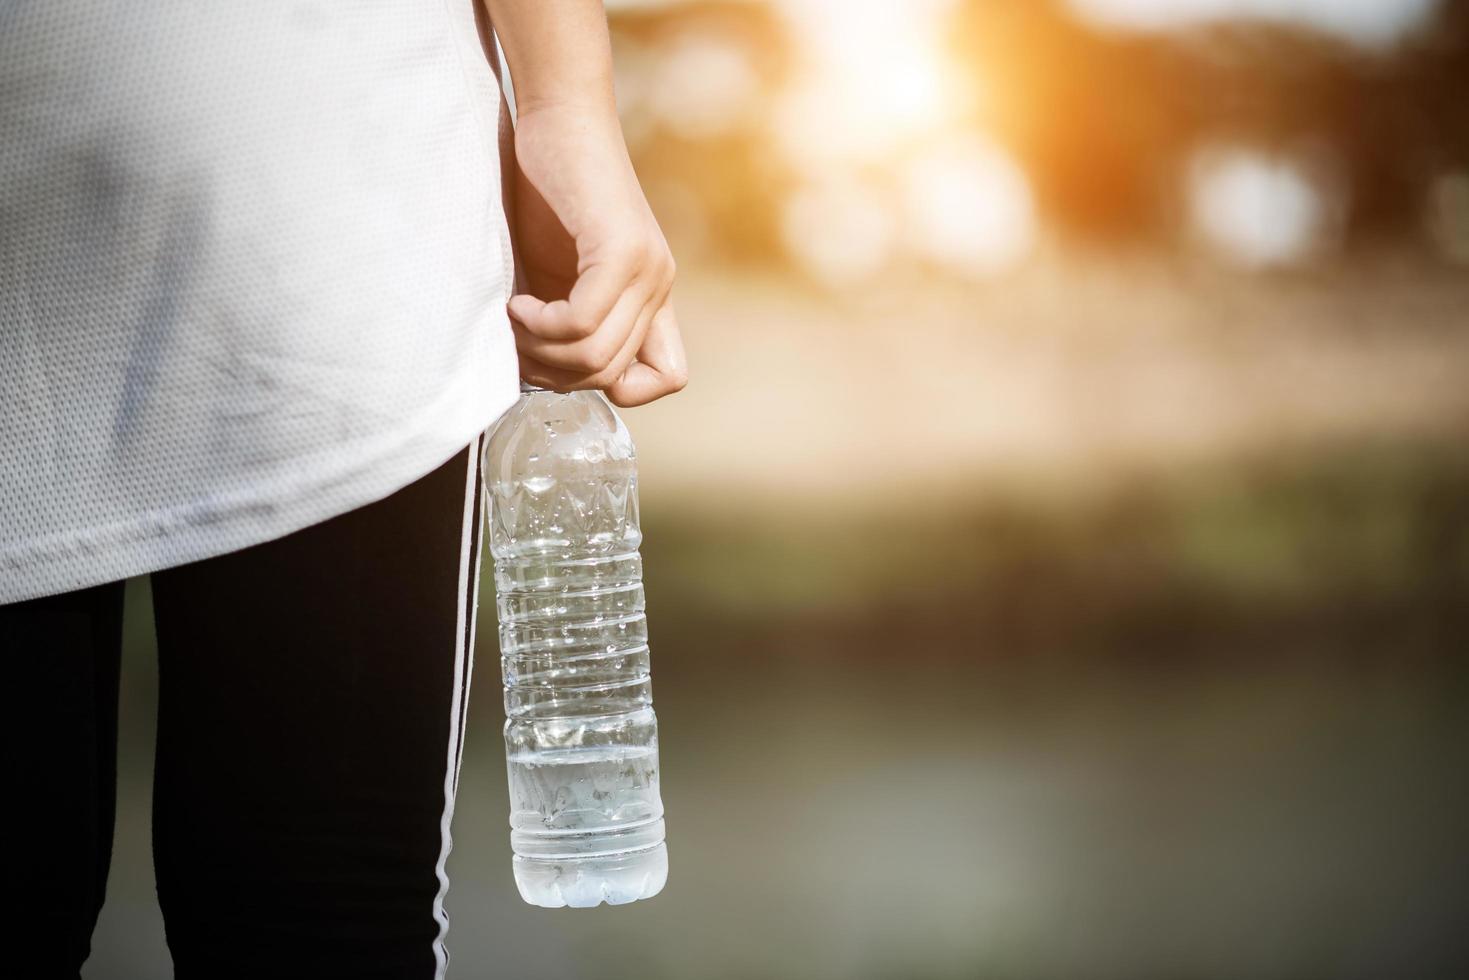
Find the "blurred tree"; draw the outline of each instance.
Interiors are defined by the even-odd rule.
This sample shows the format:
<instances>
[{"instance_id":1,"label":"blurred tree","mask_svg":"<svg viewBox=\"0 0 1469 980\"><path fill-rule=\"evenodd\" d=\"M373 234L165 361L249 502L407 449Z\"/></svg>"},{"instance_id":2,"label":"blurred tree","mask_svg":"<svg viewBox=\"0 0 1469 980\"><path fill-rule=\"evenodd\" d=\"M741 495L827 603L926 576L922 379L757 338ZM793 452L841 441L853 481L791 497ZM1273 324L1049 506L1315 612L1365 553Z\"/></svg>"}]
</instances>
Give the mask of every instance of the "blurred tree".
<instances>
[{"instance_id":1,"label":"blurred tree","mask_svg":"<svg viewBox=\"0 0 1469 980\"><path fill-rule=\"evenodd\" d=\"M1438 171L1469 165L1469 4L1447 3L1425 32L1387 52L1368 52L1300 29L1233 22L1165 36L1096 31L1072 17L1062 3L1027 0L966 0L955 18L955 52L973 69L986 98L976 124L992 128L1026 163L1048 218L1081 235L1128 236L1158 233L1170 226L1179 171L1192 148L1216 138L1236 139L1269 150L1316 151L1341 164L1352 202L1348 232L1361 236L1416 230L1426 185Z\"/></svg>"},{"instance_id":2,"label":"blurred tree","mask_svg":"<svg viewBox=\"0 0 1469 980\"><path fill-rule=\"evenodd\" d=\"M662 119L633 119L634 128L647 128L646 138L632 149L639 172L657 206L660 194L676 188L687 191L700 214L670 217L673 224L685 220L708 229L703 242L715 259L769 260L779 239L777 202L792 180L770 150L766 122L769 107L790 71L793 46L775 12L768 6L728 0L614 10L610 17L615 44L648 51L642 83L659 87L692 82L656 69L657 60L678 44L701 38L729 46L747 60L754 78L753 111L740 118L737 125L711 136L684 131ZM648 101L623 105L624 114L649 113Z\"/></svg>"},{"instance_id":3,"label":"blurred tree","mask_svg":"<svg viewBox=\"0 0 1469 980\"><path fill-rule=\"evenodd\" d=\"M1252 22L1229 22L1161 35L1099 30L1077 19L1063 0L958 0L951 16L949 47L973 106L964 125L1013 151L1031 182L1042 223L1066 236L1102 242L1169 242L1181 227L1181 196L1189 159L1201 147L1223 140L1302 160L1342 191L1349 205L1344 230L1349 241L1418 237L1429 186L1440 174L1469 171L1469 3L1444 3L1428 27L1390 49L1369 51L1303 29ZM664 195L669 226L687 225L689 239L716 261L781 263L781 206L801 181L796 166L772 145L771 111L790 82L804 43L775 4L715 0L614 8L611 18L616 42L640 55L623 63L644 88L625 103L637 166L656 201ZM658 67L691 40L725 46L744 60L755 83L748 105L731 126L705 131L658 115L656 88L680 85L680 75Z\"/></svg>"}]
</instances>

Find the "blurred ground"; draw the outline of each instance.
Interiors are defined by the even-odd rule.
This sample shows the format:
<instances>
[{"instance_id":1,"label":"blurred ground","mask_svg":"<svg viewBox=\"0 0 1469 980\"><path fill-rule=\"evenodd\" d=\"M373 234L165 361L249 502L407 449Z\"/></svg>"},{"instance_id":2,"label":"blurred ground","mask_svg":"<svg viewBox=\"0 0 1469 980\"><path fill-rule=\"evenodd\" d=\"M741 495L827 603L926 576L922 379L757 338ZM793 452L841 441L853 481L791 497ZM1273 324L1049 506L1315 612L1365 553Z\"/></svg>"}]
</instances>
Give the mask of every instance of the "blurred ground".
<instances>
[{"instance_id":1,"label":"blurred ground","mask_svg":"<svg viewBox=\"0 0 1469 980\"><path fill-rule=\"evenodd\" d=\"M665 894L646 904L587 913L524 907L510 877L494 632L483 628L451 865L454 975L542 978L1450 977L1469 967L1459 910L1469 904L1466 635L1469 589L1468 282L1431 264L1386 254L1329 269L1247 277L1151 261L1049 261L1000 286L953 295L895 285L835 299L772 277L692 273L680 296L695 380L679 399L628 415L642 454L648 585L673 872ZM147 812L153 682L145 583L130 584L117 859L88 979L167 976L148 863Z\"/></svg>"}]
</instances>

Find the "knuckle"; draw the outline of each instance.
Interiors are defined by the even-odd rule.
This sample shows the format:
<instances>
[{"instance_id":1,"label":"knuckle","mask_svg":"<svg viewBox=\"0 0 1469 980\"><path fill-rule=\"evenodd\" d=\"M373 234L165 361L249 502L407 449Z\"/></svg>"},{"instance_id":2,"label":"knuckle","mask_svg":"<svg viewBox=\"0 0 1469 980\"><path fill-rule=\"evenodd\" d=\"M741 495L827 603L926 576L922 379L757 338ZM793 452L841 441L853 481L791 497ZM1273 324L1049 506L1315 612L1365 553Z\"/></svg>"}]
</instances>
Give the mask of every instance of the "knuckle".
<instances>
[{"instance_id":1,"label":"knuckle","mask_svg":"<svg viewBox=\"0 0 1469 980\"><path fill-rule=\"evenodd\" d=\"M588 386L600 389L605 389L611 386L619 379L619 375L609 369L605 368L592 374L587 379Z\"/></svg>"},{"instance_id":2,"label":"knuckle","mask_svg":"<svg viewBox=\"0 0 1469 980\"><path fill-rule=\"evenodd\" d=\"M627 269L637 269L642 267L646 259L646 249L644 241L639 236L628 234L617 242L615 250L621 265Z\"/></svg>"},{"instance_id":3,"label":"knuckle","mask_svg":"<svg viewBox=\"0 0 1469 980\"><path fill-rule=\"evenodd\" d=\"M573 313L568 322L567 331L573 338L582 339L590 337L597 330L597 324L586 313Z\"/></svg>"},{"instance_id":4,"label":"knuckle","mask_svg":"<svg viewBox=\"0 0 1469 980\"><path fill-rule=\"evenodd\" d=\"M652 282L660 285L665 284L671 279L672 271L672 258L666 248L656 248L651 250L649 259L646 266L647 277Z\"/></svg>"},{"instance_id":5,"label":"knuckle","mask_svg":"<svg viewBox=\"0 0 1469 980\"><path fill-rule=\"evenodd\" d=\"M606 344L597 344L593 343L584 346L578 353L578 367L588 373L602 372L609 368L616 355L616 349Z\"/></svg>"},{"instance_id":6,"label":"knuckle","mask_svg":"<svg viewBox=\"0 0 1469 980\"><path fill-rule=\"evenodd\" d=\"M569 352L567 360L567 368L587 374L595 373L605 367L605 363L601 358L599 353L589 348L583 348Z\"/></svg>"}]
</instances>

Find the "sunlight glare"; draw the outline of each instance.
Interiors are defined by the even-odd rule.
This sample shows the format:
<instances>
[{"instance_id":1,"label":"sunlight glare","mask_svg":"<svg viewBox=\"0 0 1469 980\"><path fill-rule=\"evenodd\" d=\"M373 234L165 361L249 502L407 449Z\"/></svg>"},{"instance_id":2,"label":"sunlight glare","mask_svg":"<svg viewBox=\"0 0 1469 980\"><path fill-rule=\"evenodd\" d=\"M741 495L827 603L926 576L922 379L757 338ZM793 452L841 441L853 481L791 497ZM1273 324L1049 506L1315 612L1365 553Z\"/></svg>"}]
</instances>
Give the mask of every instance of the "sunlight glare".
<instances>
[{"instance_id":1,"label":"sunlight glare","mask_svg":"<svg viewBox=\"0 0 1469 980\"><path fill-rule=\"evenodd\" d=\"M791 161L804 170L820 173L840 162L877 162L914 138L944 126L962 110L953 71L940 46L941 24L953 0L916 0L902 4L873 0L781 0L780 7L792 22L794 35L802 39L804 60L793 86L775 110L776 141Z\"/></svg>"}]
</instances>

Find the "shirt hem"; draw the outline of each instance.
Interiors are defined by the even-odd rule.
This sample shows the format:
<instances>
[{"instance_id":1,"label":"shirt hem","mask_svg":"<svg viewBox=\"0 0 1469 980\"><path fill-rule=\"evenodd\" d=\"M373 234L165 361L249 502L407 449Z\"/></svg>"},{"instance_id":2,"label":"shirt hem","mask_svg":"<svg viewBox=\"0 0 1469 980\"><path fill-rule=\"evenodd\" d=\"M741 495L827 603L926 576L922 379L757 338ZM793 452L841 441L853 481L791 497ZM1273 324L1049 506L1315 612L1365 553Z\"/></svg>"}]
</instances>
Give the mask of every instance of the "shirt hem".
<instances>
[{"instance_id":1,"label":"shirt hem","mask_svg":"<svg viewBox=\"0 0 1469 980\"><path fill-rule=\"evenodd\" d=\"M216 494L166 508L145 512L122 524L69 529L63 540L26 543L0 553L0 568L25 571L21 582L0 582L0 604L69 592L214 557L271 541L385 498L432 471L469 445L477 435L492 426L518 397L518 383L487 384L481 376L471 380L480 391L466 406L462 398L441 399L409 424L344 452L339 450L311 460L297 460L291 473L234 493Z\"/></svg>"}]
</instances>

